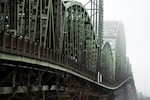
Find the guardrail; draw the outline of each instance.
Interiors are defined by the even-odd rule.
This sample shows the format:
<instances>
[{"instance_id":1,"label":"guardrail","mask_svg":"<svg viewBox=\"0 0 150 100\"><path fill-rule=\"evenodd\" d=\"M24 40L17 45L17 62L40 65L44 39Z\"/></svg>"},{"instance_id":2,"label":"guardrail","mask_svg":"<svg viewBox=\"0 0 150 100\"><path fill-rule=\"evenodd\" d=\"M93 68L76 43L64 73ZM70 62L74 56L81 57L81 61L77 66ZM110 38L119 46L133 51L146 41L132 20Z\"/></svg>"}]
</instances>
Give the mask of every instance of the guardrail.
<instances>
[{"instance_id":1,"label":"guardrail","mask_svg":"<svg viewBox=\"0 0 150 100\"><path fill-rule=\"evenodd\" d=\"M40 47L38 42L31 41L31 40L25 37L24 37L13 35L10 33L5 33L1 31L0 32L0 52L2 52L10 54L22 56L31 58L40 60L59 65L61 65L61 66L71 70L87 77L95 81L97 78L97 73L90 70L86 66L86 65L81 64L72 59L68 56L63 54L59 54L61 53L53 50L54 49L48 48L43 48L43 46ZM128 75L120 80L116 82L117 81L111 81L104 77L102 84L104 84L111 87L116 86L117 86L118 83L122 83L124 80L128 78ZM102 65L105 66L105 65L106 64Z\"/></svg>"},{"instance_id":2,"label":"guardrail","mask_svg":"<svg viewBox=\"0 0 150 100\"><path fill-rule=\"evenodd\" d=\"M62 54L59 54L61 53L53 50L54 49L48 48L43 48L43 46L41 46L40 48L39 43L32 41L29 39L28 38L14 35L8 33L0 32L0 52L8 53L16 55L18 55L31 58L37 59L48 62L60 65L67 68L72 70L91 79L94 80L95 80L96 73L89 70L86 66L79 63L72 59L66 55Z\"/></svg>"}]
</instances>

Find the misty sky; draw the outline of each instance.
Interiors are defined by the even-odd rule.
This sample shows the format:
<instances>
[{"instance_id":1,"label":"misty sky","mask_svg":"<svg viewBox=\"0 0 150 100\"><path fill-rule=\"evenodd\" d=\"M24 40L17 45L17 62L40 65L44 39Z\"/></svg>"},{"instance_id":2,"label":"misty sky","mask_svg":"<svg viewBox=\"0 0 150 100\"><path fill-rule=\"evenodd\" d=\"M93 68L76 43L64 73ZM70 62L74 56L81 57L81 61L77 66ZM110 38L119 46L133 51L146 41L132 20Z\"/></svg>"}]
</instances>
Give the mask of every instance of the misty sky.
<instances>
[{"instance_id":1,"label":"misty sky","mask_svg":"<svg viewBox=\"0 0 150 100\"><path fill-rule=\"evenodd\" d=\"M144 94L145 95L150 96L150 0L103 0L104 2L104 20L118 20L123 22L124 23L125 31L126 35L127 55L129 58L132 65L132 68L136 85L138 92L143 92ZM84 4L89 0L77 0Z\"/></svg>"},{"instance_id":2,"label":"misty sky","mask_svg":"<svg viewBox=\"0 0 150 100\"><path fill-rule=\"evenodd\" d=\"M132 68L136 84L138 91L141 91L146 95L150 96L150 54L150 0L104 0L104 20L120 20L124 23L126 36L127 54L129 57L130 61L132 65Z\"/></svg>"}]
</instances>

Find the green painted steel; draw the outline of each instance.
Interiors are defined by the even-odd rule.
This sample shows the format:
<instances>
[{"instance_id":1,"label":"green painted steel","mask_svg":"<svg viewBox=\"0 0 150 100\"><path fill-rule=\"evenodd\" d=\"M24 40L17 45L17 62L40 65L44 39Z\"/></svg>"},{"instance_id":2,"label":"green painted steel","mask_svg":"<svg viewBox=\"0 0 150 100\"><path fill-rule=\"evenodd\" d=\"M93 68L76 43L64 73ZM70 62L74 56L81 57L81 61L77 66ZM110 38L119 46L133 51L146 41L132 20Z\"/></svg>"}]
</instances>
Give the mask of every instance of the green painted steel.
<instances>
[{"instance_id":1,"label":"green painted steel","mask_svg":"<svg viewBox=\"0 0 150 100\"><path fill-rule=\"evenodd\" d=\"M66 72L79 77L88 81L92 83L102 87L109 90L114 90L118 89L128 82L131 81L133 81L133 77L131 76L130 76L120 83L114 84L116 85L112 84L114 85L108 85L107 83L107 85L103 83L100 83L87 77L76 72L64 67L60 65L55 64L43 61L36 59L34 59L26 57L15 55L4 53L0 53L0 59L2 59L12 61L22 62L32 64L43 66L45 66L51 68L52 68Z\"/></svg>"},{"instance_id":2,"label":"green painted steel","mask_svg":"<svg viewBox=\"0 0 150 100\"><path fill-rule=\"evenodd\" d=\"M79 79L79 81L83 79L85 83L88 82L92 85L99 86L99 90L95 92L108 91L115 91L123 87L128 83L130 83L134 86L133 82L134 82L132 75L130 60L126 58L126 49L124 31L122 23L113 24L109 22L107 28L112 27L106 31L104 25L104 35L103 32L103 0L96 0L97 4L91 0L91 7L94 6L91 10L91 15L89 16L88 10L80 3L75 1L51 0L1 0L0 3L0 62L10 67L15 64L19 67L24 67L30 70L32 68L39 71L41 70L50 72L53 70L61 74L64 78L70 76L77 76ZM13 84L13 88L9 87L4 87L0 88L1 90L5 88L4 94L12 93L13 89L15 85ZM42 87L41 83L39 83L40 88L33 85L33 88L35 88L34 92L39 91L35 89L37 88L41 89ZM23 92L27 91L27 86L22 86L19 88L24 88ZM63 75L58 72L63 72L67 75ZM44 85L47 86L46 90L49 90L48 85ZM91 92L94 89L89 87ZM15 77L12 81L15 82ZM57 85L57 78L56 80L56 87ZM18 66L19 63L22 66Z\"/></svg>"},{"instance_id":3,"label":"green painted steel","mask_svg":"<svg viewBox=\"0 0 150 100\"><path fill-rule=\"evenodd\" d=\"M47 0L0 0L0 32L3 31L6 33L11 34L18 39L24 39L28 42L33 42L37 48L38 53L38 58L40 58L40 54L45 49L49 49L55 52L52 53L58 53L63 56L66 56L74 62L81 65L82 67L91 71L96 75L98 72L102 73L103 77L107 77L107 80L111 81L115 79L119 79L125 76L119 76L124 72L125 66L127 71L131 72L129 69L130 64L126 63L126 54L125 37L123 32L123 27L121 27L122 24L120 23L116 25L109 23L109 24L113 29L115 26L116 30L114 31L110 31L108 35L104 28L104 36L103 33L103 4L102 0L99 1L99 5L96 8L100 12L95 20L95 17L91 17L95 11L91 11L91 16L89 16L88 12L84 6L80 3L75 1ZM102 41L102 36L103 38L104 41ZM95 5L95 4L93 5L95 9ZM27 44L29 43L24 42Z\"/></svg>"},{"instance_id":4,"label":"green painted steel","mask_svg":"<svg viewBox=\"0 0 150 100\"><path fill-rule=\"evenodd\" d=\"M69 56L74 60L82 64L91 70L95 72L96 70L97 57L98 53L97 51L96 36L94 33L92 23L91 25L90 19L88 13L85 9L82 4L74 1L70 2L65 2L66 12L65 14L66 18L65 23L66 23L64 27L64 38L63 43L64 41L63 49L62 53Z\"/></svg>"},{"instance_id":5,"label":"green painted steel","mask_svg":"<svg viewBox=\"0 0 150 100\"><path fill-rule=\"evenodd\" d=\"M41 46L45 48L47 47L53 49L54 51L58 51L67 56L86 67L95 72L96 70L97 60L98 56L96 32L95 34L93 26L91 20L86 9L81 3L73 1L48 0L13 0L14 6L18 6L12 10L8 9L5 10L8 12L4 12L5 16L11 17L10 12L11 11L17 11L16 15L17 17L16 22L12 22L11 20L8 24L7 22L3 20L8 28L4 27L4 30L11 32L19 36L28 38L33 41L34 41ZM10 5L10 0L8 0L4 2L8 8ZM8 29L10 23L14 25L17 25L17 28L13 27L10 28L12 29ZM102 29L98 29L101 30L102 32Z\"/></svg>"},{"instance_id":6,"label":"green painted steel","mask_svg":"<svg viewBox=\"0 0 150 100\"><path fill-rule=\"evenodd\" d=\"M125 74L129 72L125 71L126 69L126 47L125 36L124 27L122 23L123 22L115 21L107 21L105 22L104 23L104 43L108 42L109 43L110 43L112 51L114 61L113 68L114 66L113 70L114 74L116 80L121 80L125 77L127 76Z\"/></svg>"},{"instance_id":7,"label":"green painted steel","mask_svg":"<svg viewBox=\"0 0 150 100\"><path fill-rule=\"evenodd\" d=\"M108 42L106 42L103 47L102 52L102 67L101 65L102 69L101 67L102 71L101 71L104 78L103 80L110 82L114 81L114 75L113 70L113 66L112 66L114 61L112 53L111 46Z\"/></svg>"}]
</instances>

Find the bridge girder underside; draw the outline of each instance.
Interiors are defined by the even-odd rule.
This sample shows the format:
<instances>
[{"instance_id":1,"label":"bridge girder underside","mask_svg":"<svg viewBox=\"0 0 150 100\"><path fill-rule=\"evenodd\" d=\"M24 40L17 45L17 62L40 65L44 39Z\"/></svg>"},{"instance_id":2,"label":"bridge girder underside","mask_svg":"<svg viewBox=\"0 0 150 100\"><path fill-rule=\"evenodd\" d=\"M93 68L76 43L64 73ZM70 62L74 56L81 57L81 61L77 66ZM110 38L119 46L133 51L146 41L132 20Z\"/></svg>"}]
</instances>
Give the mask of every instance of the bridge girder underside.
<instances>
[{"instance_id":1,"label":"bridge girder underside","mask_svg":"<svg viewBox=\"0 0 150 100\"><path fill-rule=\"evenodd\" d=\"M25 64L27 65L22 64L18 62L2 61L1 59L0 64L0 90L0 98L3 100L15 100L13 99L22 100L50 100L98 100L101 98L107 98L108 95L104 95L106 91L99 87L87 81L81 79L65 72L60 71L56 70L40 69L36 69L37 65Z\"/></svg>"},{"instance_id":2,"label":"bridge girder underside","mask_svg":"<svg viewBox=\"0 0 150 100\"><path fill-rule=\"evenodd\" d=\"M101 71L99 67L101 67L101 46L98 45L101 45L102 21L102 5L99 5L99 12L99 19L100 23L96 23L96 27L94 30L94 26L95 19L92 25L91 20L85 8L80 3L72 1L67 1L63 2L60 0L1 0L0 3L0 69L0 98L5 99L15 99L24 100L28 99L35 100L39 99L45 100L49 99L60 100L98 100L104 99L111 100L115 98L114 94L114 90L121 86L119 85L115 87L112 81L104 81L107 77L104 79L102 84L97 80L100 76L96 75ZM71 70L72 74L49 66L48 67L40 65L44 63L58 65L63 69ZM126 83L129 80L123 80L129 76L125 76L120 82ZM84 79L73 74L72 73L76 73L85 78ZM96 37L97 33L100 33L99 37ZM110 76L109 72L104 76ZM36 64L34 64L31 62L35 60ZM7 57L12 57L12 58L8 60ZM111 82L110 83L106 85L106 82ZM100 37L100 43L98 42ZM103 66L104 68L107 66ZM113 84L112 86L109 84Z\"/></svg>"}]
</instances>

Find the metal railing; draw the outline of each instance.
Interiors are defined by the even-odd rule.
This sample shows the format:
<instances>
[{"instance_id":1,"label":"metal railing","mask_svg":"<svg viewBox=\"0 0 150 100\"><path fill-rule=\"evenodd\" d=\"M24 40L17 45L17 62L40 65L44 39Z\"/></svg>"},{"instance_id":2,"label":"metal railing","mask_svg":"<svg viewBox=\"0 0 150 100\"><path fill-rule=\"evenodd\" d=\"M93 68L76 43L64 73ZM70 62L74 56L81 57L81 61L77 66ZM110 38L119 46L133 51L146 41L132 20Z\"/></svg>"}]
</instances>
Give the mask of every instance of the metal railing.
<instances>
[{"instance_id":1,"label":"metal railing","mask_svg":"<svg viewBox=\"0 0 150 100\"><path fill-rule=\"evenodd\" d=\"M66 55L62 54L59 53L61 52L57 52L50 48L43 48L43 46L41 46L40 48L39 43L35 42L32 41L27 38L10 34L8 33L0 32L0 52L8 53L11 54L18 55L35 59L37 59L51 63L53 63L72 70L91 79L94 80L95 80L96 73L90 70L85 66L87 65L83 65L77 62Z\"/></svg>"}]
</instances>

